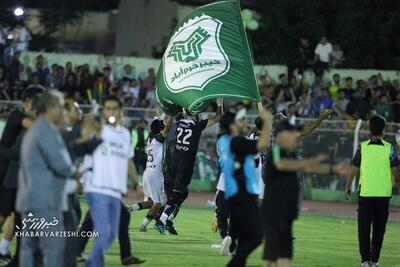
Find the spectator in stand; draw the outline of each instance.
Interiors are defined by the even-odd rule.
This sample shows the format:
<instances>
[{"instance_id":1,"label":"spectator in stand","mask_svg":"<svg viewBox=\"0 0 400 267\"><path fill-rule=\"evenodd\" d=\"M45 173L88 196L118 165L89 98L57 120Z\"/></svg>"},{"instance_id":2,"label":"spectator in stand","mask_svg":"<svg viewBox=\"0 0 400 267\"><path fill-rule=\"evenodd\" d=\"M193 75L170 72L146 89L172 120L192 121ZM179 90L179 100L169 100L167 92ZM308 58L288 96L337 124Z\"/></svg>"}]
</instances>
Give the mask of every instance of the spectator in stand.
<instances>
[{"instance_id":1,"label":"spectator in stand","mask_svg":"<svg viewBox=\"0 0 400 267\"><path fill-rule=\"evenodd\" d=\"M274 108L274 102L276 99L276 97L274 93L274 86L271 84L268 85L260 88L261 90L261 96L263 104L264 107L270 110Z\"/></svg>"},{"instance_id":2,"label":"spectator in stand","mask_svg":"<svg viewBox=\"0 0 400 267\"><path fill-rule=\"evenodd\" d=\"M303 93L296 105L297 111L299 117L306 117L306 118L311 116L312 112L311 106L312 106L311 102L311 98L309 94L307 93Z\"/></svg>"},{"instance_id":3,"label":"spectator in stand","mask_svg":"<svg viewBox=\"0 0 400 267\"><path fill-rule=\"evenodd\" d=\"M128 80L128 84L125 88L124 86L124 93L132 97L133 103L133 105L135 105L139 103L139 98L141 90L141 89L137 80L133 79L129 81Z\"/></svg>"},{"instance_id":4,"label":"spectator in stand","mask_svg":"<svg viewBox=\"0 0 400 267\"><path fill-rule=\"evenodd\" d=\"M348 105L350 101L351 100L347 99L345 94L344 89L339 89L338 94L338 99L339 100L335 101L335 107L334 109L337 114L340 118L345 118L346 110Z\"/></svg>"},{"instance_id":5,"label":"spectator in stand","mask_svg":"<svg viewBox=\"0 0 400 267\"><path fill-rule=\"evenodd\" d=\"M276 103L276 108L278 112L285 110L290 103L295 103L296 101L294 90L289 86L286 74L281 74L280 76L279 74L280 84L276 87L275 92L277 96L275 103Z\"/></svg>"},{"instance_id":6,"label":"spectator in stand","mask_svg":"<svg viewBox=\"0 0 400 267\"><path fill-rule=\"evenodd\" d=\"M27 87L27 89L30 89L35 90L42 93L46 91L46 88L40 82L39 76L36 74L32 74L31 81L31 82Z\"/></svg>"},{"instance_id":7,"label":"spectator in stand","mask_svg":"<svg viewBox=\"0 0 400 267\"><path fill-rule=\"evenodd\" d=\"M52 64L51 67L51 72L47 75L46 80L46 87L50 88L51 89L61 89L62 81L63 83L63 78L60 74L58 70L58 65L56 64Z\"/></svg>"},{"instance_id":8,"label":"spectator in stand","mask_svg":"<svg viewBox=\"0 0 400 267\"><path fill-rule=\"evenodd\" d=\"M288 67L288 71L289 81L292 77L294 72L297 68L297 74L298 76L302 76L304 71L305 71L312 68L313 64L314 54L309 42L310 41L306 38L301 38L297 49L297 58L295 62L296 63L289 64Z\"/></svg>"},{"instance_id":9,"label":"spectator in stand","mask_svg":"<svg viewBox=\"0 0 400 267\"><path fill-rule=\"evenodd\" d=\"M16 51L24 52L28 50L29 46L29 42L31 39L31 35L27 28L24 25L22 21L17 21L17 22L14 29L13 30L13 34L14 38L15 46Z\"/></svg>"},{"instance_id":10,"label":"spectator in stand","mask_svg":"<svg viewBox=\"0 0 400 267\"><path fill-rule=\"evenodd\" d=\"M136 72L135 67L133 67L129 64L125 64L127 65L124 65L121 76L121 80L127 79L131 80L135 79L136 81L139 78Z\"/></svg>"},{"instance_id":11,"label":"spectator in stand","mask_svg":"<svg viewBox=\"0 0 400 267\"><path fill-rule=\"evenodd\" d=\"M354 119L358 119L360 118L364 120L367 120L367 118L370 112L370 106L366 100L362 97L361 91L357 89L358 90L354 90L353 94L353 98L351 100L347 105L346 114L350 116Z\"/></svg>"},{"instance_id":12,"label":"spectator in stand","mask_svg":"<svg viewBox=\"0 0 400 267\"><path fill-rule=\"evenodd\" d=\"M322 111L328 109L330 110L333 109L334 103L332 99L329 94L329 92L327 88L323 88L321 91L321 94L318 98L317 96L316 105L315 103L317 114L318 114Z\"/></svg>"},{"instance_id":13,"label":"spectator in stand","mask_svg":"<svg viewBox=\"0 0 400 267\"><path fill-rule=\"evenodd\" d=\"M323 82L321 77L317 76L316 75L315 80L311 87L311 92L313 96L318 97L321 93L321 91L324 87L325 89L325 84Z\"/></svg>"},{"instance_id":14,"label":"spectator in stand","mask_svg":"<svg viewBox=\"0 0 400 267\"><path fill-rule=\"evenodd\" d=\"M287 117L289 121L294 120L298 116L297 112L297 108L295 104L294 103L290 103L292 104L289 104L287 108L285 114L286 112L286 117Z\"/></svg>"},{"instance_id":15,"label":"spectator in stand","mask_svg":"<svg viewBox=\"0 0 400 267\"><path fill-rule=\"evenodd\" d=\"M102 103L103 101L109 93L109 89L111 88L111 85L108 80L105 79L102 73L99 73L98 72L96 81L95 81L93 90L89 94L89 99L90 101L94 100L98 103Z\"/></svg>"},{"instance_id":16,"label":"spectator in stand","mask_svg":"<svg viewBox=\"0 0 400 267\"><path fill-rule=\"evenodd\" d=\"M345 60L343 51L341 49L340 45L336 43L336 44L333 45L333 49L331 54L332 58L332 67L336 68L343 67L343 64Z\"/></svg>"},{"instance_id":17,"label":"spectator in stand","mask_svg":"<svg viewBox=\"0 0 400 267\"><path fill-rule=\"evenodd\" d=\"M378 115L380 115L386 119L386 121L390 121L392 120L393 110L392 112L392 107L389 103L389 99L387 95L381 95L380 97L379 104L375 106L375 110Z\"/></svg>"},{"instance_id":18,"label":"spectator in stand","mask_svg":"<svg viewBox=\"0 0 400 267\"><path fill-rule=\"evenodd\" d=\"M352 99L354 91L353 84L353 78L349 76L347 77L346 77L345 81L345 85L344 92L347 99ZM361 94L363 95L362 91Z\"/></svg>"},{"instance_id":19,"label":"spectator in stand","mask_svg":"<svg viewBox=\"0 0 400 267\"><path fill-rule=\"evenodd\" d=\"M149 70L148 68L148 75L142 82L142 93L141 98L149 100L152 105L155 103L155 94L156 80L156 76L154 68L150 68Z\"/></svg>"},{"instance_id":20,"label":"spectator in stand","mask_svg":"<svg viewBox=\"0 0 400 267\"><path fill-rule=\"evenodd\" d=\"M339 74L337 73L335 73L332 78L333 79L333 83L330 87L329 85L329 92L333 100L336 101L338 100L338 92L340 88L340 81L341 79Z\"/></svg>"},{"instance_id":21,"label":"spectator in stand","mask_svg":"<svg viewBox=\"0 0 400 267\"><path fill-rule=\"evenodd\" d=\"M47 66L45 66L45 64L44 59L42 55L38 55L36 59L34 74L38 75L39 79L41 84L46 84L46 80L47 76L49 73L50 72Z\"/></svg>"},{"instance_id":22,"label":"spectator in stand","mask_svg":"<svg viewBox=\"0 0 400 267\"><path fill-rule=\"evenodd\" d=\"M68 61L65 66L65 70L64 75L68 75L69 73L73 73L74 71L73 72L73 67L72 62Z\"/></svg>"},{"instance_id":23,"label":"spectator in stand","mask_svg":"<svg viewBox=\"0 0 400 267\"><path fill-rule=\"evenodd\" d=\"M63 86L62 87L61 91L64 92L65 95L74 99L76 94L79 90L77 83L77 78L75 74L74 73L70 73L68 74L67 74L65 82Z\"/></svg>"},{"instance_id":24,"label":"spectator in stand","mask_svg":"<svg viewBox=\"0 0 400 267\"><path fill-rule=\"evenodd\" d=\"M271 78L266 70L264 70L262 74L259 76L258 83L259 87L263 86L267 86L274 83L274 80Z\"/></svg>"},{"instance_id":25,"label":"spectator in stand","mask_svg":"<svg viewBox=\"0 0 400 267\"><path fill-rule=\"evenodd\" d=\"M17 51L14 54L9 65L8 64L7 70L8 76L10 79L11 84L12 84L16 81L20 80L20 69L21 65L20 58L21 53Z\"/></svg>"},{"instance_id":26,"label":"spectator in stand","mask_svg":"<svg viewBox=\"0 0 400 267\"><path fill-rule=\"evenodd\" d=\"M322 78L324 71L330 67L331 65L331 61L332 45L330 44L325 36L322 36L320 42L315 49L314 54L315 52L314 63L314 70L315 76L321 77Z\"/></svg>"},{"instance_id":27,"label":"spectator in stand","mask_svg":"<svg viewBox=\"0 0 400 267\"><path fill-rule=\"evenodd\" d=\"M400 92L397 92L396 95L394 102L392 104L393 122L398 123L400 123Z\"/></svg>"},{"instance_id":28,"label":"spectator in stand","mask_svg":"<svg viewBox=\"0 0 400 267\"><path fill-rule=\"evenodd\" d=\"M106 81L107 80L110 84L114 82L114 76L112 72L110 66L109 68L108 66L103 68L103 75Z\"/></svg>"}]
</instances>

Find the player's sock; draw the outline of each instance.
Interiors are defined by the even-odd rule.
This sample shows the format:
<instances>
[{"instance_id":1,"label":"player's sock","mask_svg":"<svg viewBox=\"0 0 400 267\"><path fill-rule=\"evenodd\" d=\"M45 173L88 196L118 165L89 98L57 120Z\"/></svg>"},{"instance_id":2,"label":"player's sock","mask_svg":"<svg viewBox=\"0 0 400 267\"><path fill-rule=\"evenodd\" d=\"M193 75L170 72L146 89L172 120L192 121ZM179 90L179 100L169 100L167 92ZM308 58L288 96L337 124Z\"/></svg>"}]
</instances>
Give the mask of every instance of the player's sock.
<instances>
[{"instance_id":1,"label":"player's sock","mask_svg":"<svg viewBox=\"0 0 400 267\"><path fill-rule=\"evenodd\" d=\"M10 241L5 239L1 239L0 244L0 254L3 255L7 255L9 252L10 243L11 243Z\"/></svg>"},{"instance_id":2,"label":"player's sock","mask_svg":"<svg viewBox=\"0 0 400 267\"><path fill-rule=\"evenodd\" d=\"M165 212L161 215L160 220L163 224L164 225L166 225L166 223L168 219L168 216Z\"/></svg>"},{"instance_id":3,"label":"player's sock","mask_svg":"<svg viewBox=\"0 0 400 267\"><path fill-rule=\"evenodd\" d=\"M142 224L142 225L146 227L150 222L154 219L153 216L151 216L147 215L144 220Z\"/></svg>"}]
</instances>

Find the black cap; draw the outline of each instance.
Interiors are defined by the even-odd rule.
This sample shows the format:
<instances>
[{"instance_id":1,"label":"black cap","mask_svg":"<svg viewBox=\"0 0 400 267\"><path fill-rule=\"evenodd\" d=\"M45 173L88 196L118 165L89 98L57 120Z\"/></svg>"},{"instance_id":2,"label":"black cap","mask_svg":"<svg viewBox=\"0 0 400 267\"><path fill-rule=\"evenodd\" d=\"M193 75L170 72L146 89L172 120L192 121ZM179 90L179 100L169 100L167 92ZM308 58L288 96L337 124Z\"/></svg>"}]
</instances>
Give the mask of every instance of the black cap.
<instances>
[{"instance_id":1,"label":"black cap","mask_svg":"<svg viewBox=\"0 0 400 267\"><path fill-rule=\"evenodd\" d=\"M276 133L279 133L285 131L302 131L303 127L304 126L299 125L295 125L291 124L288 120L284 120L284 121L277 123L275 127Z\"/></svg>"}]
</instances>

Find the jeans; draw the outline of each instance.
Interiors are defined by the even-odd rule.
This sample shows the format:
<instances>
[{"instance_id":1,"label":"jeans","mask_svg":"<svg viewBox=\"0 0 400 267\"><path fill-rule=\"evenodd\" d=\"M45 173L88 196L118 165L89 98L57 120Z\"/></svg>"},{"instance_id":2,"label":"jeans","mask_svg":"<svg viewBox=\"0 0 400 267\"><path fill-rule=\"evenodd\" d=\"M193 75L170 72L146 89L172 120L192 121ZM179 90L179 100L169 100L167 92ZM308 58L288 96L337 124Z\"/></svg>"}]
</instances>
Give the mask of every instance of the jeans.
<instances>
[{"instance_id":1,"label":"jeans","mask_svg":"<svg viewBox=\"0 0 400 267\"><path fill-rule=\"evenodd\" d=\"M129 236L129 229L130 215L125 206L121 201L121 209L119 229L118 240L119 238L120 255L121 261L126 258L132 256L131 251L131 246ZM93 230L93 223L90 215L90 211L88 211L79 230L81 232L89 232ZM89 238L86 234L83 238L82 235L79 239L79 245L78 254L82 254L89 240Z\"/></svg>"},{"instance_id":2,"label":"jeans","mask_svg":"<svg viewBox=\"0 0 400 267\"><path fill-rule=\"evenodd\" d=\"M86 193L86 198L87 198L90 210L90 214L93 221L94 229L99 234L96 238L89 258L85 266L88 267L104 267L104 256L118 233L120 218L121 208L120 199L102 194L94 193Z\"/></svg>"}]
</instances>

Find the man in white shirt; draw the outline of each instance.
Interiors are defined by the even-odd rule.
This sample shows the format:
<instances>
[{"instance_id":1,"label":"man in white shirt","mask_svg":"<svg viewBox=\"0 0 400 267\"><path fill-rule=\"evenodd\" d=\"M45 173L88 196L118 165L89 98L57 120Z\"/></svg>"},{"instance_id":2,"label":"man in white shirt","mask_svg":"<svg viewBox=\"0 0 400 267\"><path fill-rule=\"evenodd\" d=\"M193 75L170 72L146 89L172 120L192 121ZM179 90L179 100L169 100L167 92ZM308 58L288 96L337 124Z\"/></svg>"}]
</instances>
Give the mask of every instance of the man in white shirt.
<instances>
[{"instance_id":1,"label":"man in white shirt","mask_svg":"<svg viewBox=\"0 0 400 267\"><path fill-rule=\"evenodd\" d=\"M95 240L91 254L86 264L86 267L104 267L104 256L118 233L121 208L121 196L127 192L127 176L136 179L136 172L131 159L133 155L129 130L122 126L122 103L116 96L110 96L105 99L103 110L103 126L101 134L102 143L96 149L92 155L92 175L83 181L84 185L84 190L90 209L90 213L94 226L94 230L100 234Z\"/></svg>"},{"instance_id":2,"label":"man in white shirt","mask_svg":"<svg viewBox=\"0 0 400 267\"><path fill-rule=\"evenodd\" d=\"M331 55L332 51L333 51L331 43L329 43L327 39L324 35L321 39L314 52L315 53L314 64L314 71L315 75L322 78L323 72L328 68L331 66L331 59L332 61Z\"/></svg>"}]
</instances>

